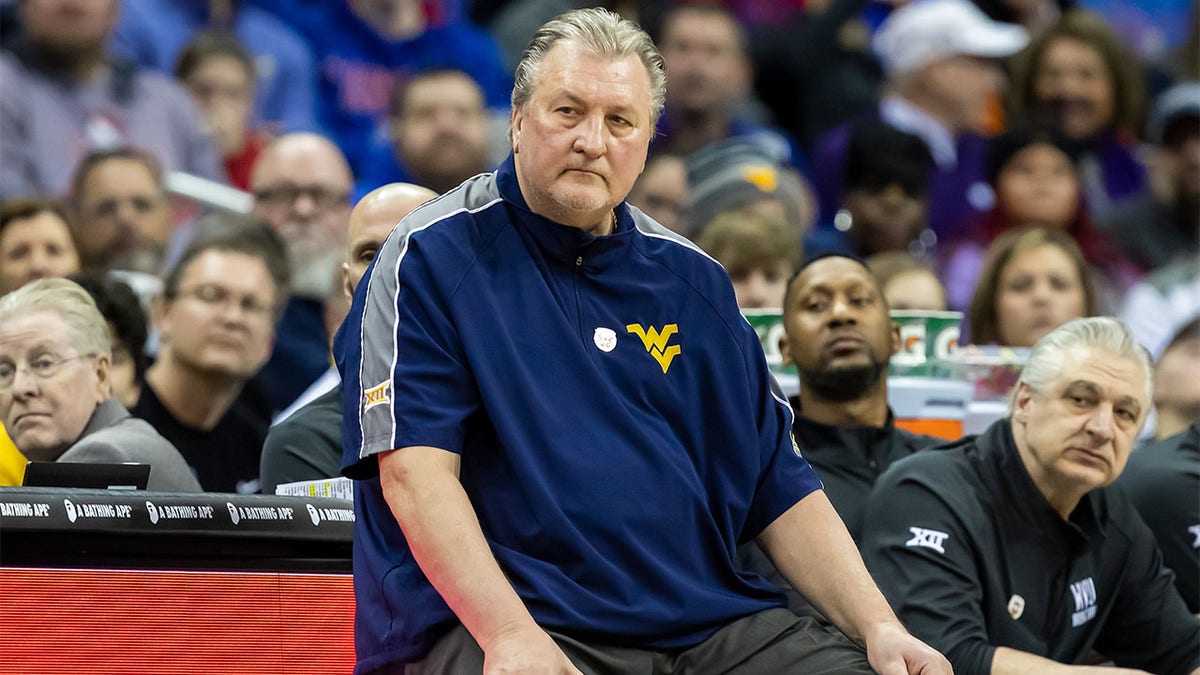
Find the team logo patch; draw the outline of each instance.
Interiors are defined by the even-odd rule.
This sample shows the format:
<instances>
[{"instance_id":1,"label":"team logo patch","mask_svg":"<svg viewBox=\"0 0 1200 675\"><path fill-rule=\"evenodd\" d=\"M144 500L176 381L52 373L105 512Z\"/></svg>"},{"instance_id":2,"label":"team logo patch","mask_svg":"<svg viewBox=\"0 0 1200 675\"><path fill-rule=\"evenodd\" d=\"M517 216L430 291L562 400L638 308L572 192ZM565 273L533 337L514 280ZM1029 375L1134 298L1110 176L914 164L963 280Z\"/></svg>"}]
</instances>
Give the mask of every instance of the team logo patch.
<instances>
[{"instance_id":1,"label":"team logo patch","mask_svg":"<svg viewBox=\"0 0 1200 675\"><path fill-rule=\"evenodd\" d=\"M1091 620L1096 616L1097 608L1097 591L1092 577L1088 577L1082 580L1070 584L1070 591L1076 608L1071 617L1071 627L1078 627Z\"/></svg>"},{"instance_id":2,"label":"team logo patch","mask_svg":"<svg viewBox=\"0 0 1200 675\"><path fill-rule=\"evenodd\" d=\"M595 346L603 352L607 353L613 351L616 345L617 336L614 330L604 327L597 327L594 331L593 339Z\"/></svg>"},{"instance_id":3,"label":"team logo patch","mask_svg":"<svg viewBox=\"0 0 1200 675\"><path fill-rule=\"evenodd\" d=\"M1188 531L1195 537L1193 544L1193 548L1200 549L1200 524L1188 527Z\"/></svg>"},{"instance_id":4,"label":"team logo patch","mask_svg":"<svg viewBox=\"0 0 1200 675\"><path fill-rule=\"evenodd\" d=\"M1025 608L1025 601L1022 596L1015 594L1008 600L1007 609L1012 619L1016 620L1021 617Z\"/></svg>"},{"instance_id":5,"label":"team logo patch","mask_svg":"<svg viewBox=\"0 0 1200 675\"><path fill-rule=\"evenodd\" d=\"M378 405L385 405L390 403L390 399L388 395L388 389L391 383L390 380L382 383L374 387L364 390L364 410L368 410Z\"/></svg>"},{"instance_id":6,"label":"team logo patch","mask_svg":"<svg viewBox=\"0 0 1200 675\"><path fill-rule=\"evenodd\" d=\"M670 340L678 331L678 324L665 324L661 331L652 326L648 330L643 328L640 324L628 324L625 330L638 336L641 340L649 354L658 362L664 374L666 374L674 358L681 353L680 345L667 345Z\"/></svg>"},{"instance_id":7,"label":"team logo patch","mask_svg":"<svg viewBox=\"0 0 1200 675\"><path fill-rule=\"evenodd\" d=\"M905 547L922 547L934 550L942 554L946 554L942 543L949 537L948 533L916 527L910 527L909 530L914 536L905 543Z\"/></svg>"}]
</instances>

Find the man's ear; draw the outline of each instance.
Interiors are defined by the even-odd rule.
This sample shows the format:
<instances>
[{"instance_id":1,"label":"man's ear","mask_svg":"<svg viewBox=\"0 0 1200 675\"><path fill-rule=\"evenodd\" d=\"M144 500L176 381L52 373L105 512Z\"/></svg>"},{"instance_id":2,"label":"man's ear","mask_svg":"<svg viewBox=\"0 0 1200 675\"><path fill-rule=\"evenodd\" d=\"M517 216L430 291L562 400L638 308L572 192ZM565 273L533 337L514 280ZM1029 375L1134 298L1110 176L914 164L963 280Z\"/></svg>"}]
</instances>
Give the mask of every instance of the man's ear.
<instances>
[{"instance_id":1,"label":"man's ear","mask_svg":"<svg viewBox=\"0 0 1200 675\"><path fill-rule=\"evenodd\" d=\"M901 334L899 325L889 319L890 329L890 356L893 356L899 352L902 346Z\"/></svg>"},{"instance_id":2,"label":"man's ear","mask_svg":"<svg viewBox=\"0 0 1200 675\"><path fill-rule=\"evenodd\" d=\"M111 362L109 354L101 354L96 357L94 366L97 377L97 388L95 393L97 403L102 403L112 397L111 374Z\"/></svg>"},{"instance_id":3,"label":"man's ear","mask_svg":"<svg viewBox=\"0 0 1200 675\"><path fill-rule=\"evenodd\" d=\"M510 127L512 139L512 149L514 154L519 154L520 138L520 133L523 122L524 112L519 106L513 106L511 111L510 120Z\"/></svg>"},{"instance_id":4,"label":"man's ear","mask_svg":"<svg viewBox=\"0 0 1200 675\"><path fill-rule=\"evenodd\" d=\"M1030 406L1034 391L1026 382L1022 381L1017 384L1017 390L1013 397L1012 414L1013 420L1024 425L1028 420Z\"/></svg>"},{"instance_id":5,"label":"man's ear","mask_svg":"<svg viewBox=\"0 0 1200 675\"><path fill-rule=\"evenodd\" d=\"M779 336L778 346L781 359L783 365L794 365L790 351L789 343L786 334Z\"/></svg>"}]
</instances>

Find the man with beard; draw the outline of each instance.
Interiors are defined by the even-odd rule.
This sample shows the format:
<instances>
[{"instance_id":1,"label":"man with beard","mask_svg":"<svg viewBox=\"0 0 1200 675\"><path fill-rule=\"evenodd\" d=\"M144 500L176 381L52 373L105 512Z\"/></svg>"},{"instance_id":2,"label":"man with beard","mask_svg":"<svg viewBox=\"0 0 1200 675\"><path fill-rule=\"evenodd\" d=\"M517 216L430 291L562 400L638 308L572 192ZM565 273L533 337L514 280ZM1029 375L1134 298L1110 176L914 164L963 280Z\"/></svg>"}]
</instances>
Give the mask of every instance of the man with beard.
<instances>
[{"instance_id":1,"label":"man with beard","mask_svg":"<svg viewBox=\"0 0 1200 675\"><path fill-rule=\"evenodd\" d=\"M120 270L157 276L163 272L164 256L174 232L174 226L163 183L162 168L153 156L135 148L124 147L111 150L95 151L86 156L80 164L72 181L72 198L73 224L84 266L104 270Z\"/></svg>"},{"instance_id":2,"label":"man with beard","mask_svg":"<svg viewBox=\"0 0 1200 675\"><path fill-rule=\"evenodd\" d=\"M359 182L362 193L391 182L411 182L428 188L440 194L451 189L470 177L488 170L489 126L484 92L471 76L461 70L444 68L424 71L396 88L392 98L389 114L390 144L374 148Z\"/></svg>"},{"instance_id":3,"label":"man with beard","mask_svg":"<svg viewBox=\"0 0 1200 675\"><path fill-rule=\"evenodd\" d=\"M836 255L818 258L804 266L789 282L784 302L785 336L779 340L783 362L794 364L799 371L801 394L790 401L796 414L793 428L797 442L822 479L827 494L856 542L862 529L862 511L874 482L893 462L922 449L944 442L939 438L916 435L894 426L894 417L888 406L886 375L890 357L900 349L899 328L890 321L888 306L875 277L860 260Z\"/></svg>"},{"instance_id":4,"label":"man with beard","mask_svg":"<svg viewBox=\"0 0 1200 675\"><path fill-rule=\"evenodd\" d=\"M23 196L64 195L75 166L90 150L127 144L145 148L168 170L180 170L217 181L224 178L215 144L203 130L197 110L185 92L170 79L106 55L106 45L118 15L119 0L30 0L17 3L21 31L0 56L0 200Z\"/></svg>"},{"instance_id":5,"label":"man with beard","mask_svg":"<svg viewBox=\"0 0 1200 675\"><path fill-rule=\"evenodd\" d=\"M254 216L270 225L286 243L292 276L291 293L277 330L278 340L271 358L261 375L274 411L283 410L330 366L329 339L324 321L324 299L331 295L345 239L350 210L350 194L353 182L351 171L342 152L329 140L316 134L297 133L281 136L264 150L251 175L251 190L255 197Z\"/></svg>"},{"instance_id":6,"label":"man with beard","mask_svg":"<svg viewBox=\"0 0 1200 675\"><path fill-rule=\"evenodd\" d=\"M261 474L264 494L274 494L277 486L284 483L336 477L340 472L341 454L342 390L339 372L333 366L276 419L263 447ZM364 196L351 212L344 260L341 265L342 291L349 300L379 249L392 231L411 211L437 195L426 188L406 183L395 183L382 186Z\"/></svg>"},{"instance_id":7,"label":"man with beard","mask_svg":"<svg viewBox=\"0 0 1200 675\"><path fill-rule=\"evenodd\" d=\"M943 443L942 439L916 435L896 427L887 402L886 375L889 359L901 346L899 328L890 321L888 306L876 279L860 260L831 254L813 260L799 270L788 282L783 308L784 334L779 345L783 360L799 370L801 394L790 401L795 414L793 433L808 462L818 471L828 497L857 544L860 540L864 508L876 480L892 463L925 448ZM805 600L784 584L783 580L756 547L743 546L739 556L746 567L774 580L788 591L790 609L802 614L812 613Z\"/></svg>"}]
</instances>

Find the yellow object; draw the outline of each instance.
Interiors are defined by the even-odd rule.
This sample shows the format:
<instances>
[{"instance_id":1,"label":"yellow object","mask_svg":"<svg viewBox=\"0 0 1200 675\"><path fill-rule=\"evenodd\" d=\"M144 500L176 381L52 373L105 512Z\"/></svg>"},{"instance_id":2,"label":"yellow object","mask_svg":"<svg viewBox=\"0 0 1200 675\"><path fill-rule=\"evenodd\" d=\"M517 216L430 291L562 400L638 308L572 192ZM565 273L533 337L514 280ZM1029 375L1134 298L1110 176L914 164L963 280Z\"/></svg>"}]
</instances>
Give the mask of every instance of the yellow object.
<instances>
[{"instance_id":1,"label":"yellow object","mask_svg":"<svg viewBox=\"0 0 1200 675\"><path fill-rule=\"evenodd\" d=\"M0 486L21 486L27 460L16 447L8 435L2 423L0 423Z\"/></svg>"}]
</instances>

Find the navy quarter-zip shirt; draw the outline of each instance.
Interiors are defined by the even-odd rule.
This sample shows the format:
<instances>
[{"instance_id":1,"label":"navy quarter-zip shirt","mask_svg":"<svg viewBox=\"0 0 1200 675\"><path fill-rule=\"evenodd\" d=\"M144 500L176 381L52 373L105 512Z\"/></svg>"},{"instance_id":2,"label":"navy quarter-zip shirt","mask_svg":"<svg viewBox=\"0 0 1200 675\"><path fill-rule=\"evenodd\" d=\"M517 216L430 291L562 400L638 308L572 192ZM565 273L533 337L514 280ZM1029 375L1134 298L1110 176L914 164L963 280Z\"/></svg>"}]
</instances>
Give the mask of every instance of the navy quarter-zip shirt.
<instances>
[{"instance_id":1,"label":"navy quarter-zip shirt","mask_svg":"<svg viewBox=\"0 0 1200 675\"><path fill-rule=\"evenodd\" d=\"M691 646L741 616L784 605L782 597L768 582L736 565L735 546L752 538L821 483L791 440L792 412L771 378L755 333L740 315L729 279L718 264L635 209L620 204L613 234L600 238L531 213L521 195L511 157L497 172L479 176L413 212L386 241L357 293L335 349L344 381L344 472L361 480L356 490L355 570L359 669L418 659L456 620L414 561L379 489L375 453L396 448L427 445L462 454L461 479L501 568L540 625L584 639L658 650Z\"/></svg>"}]
</instances>

